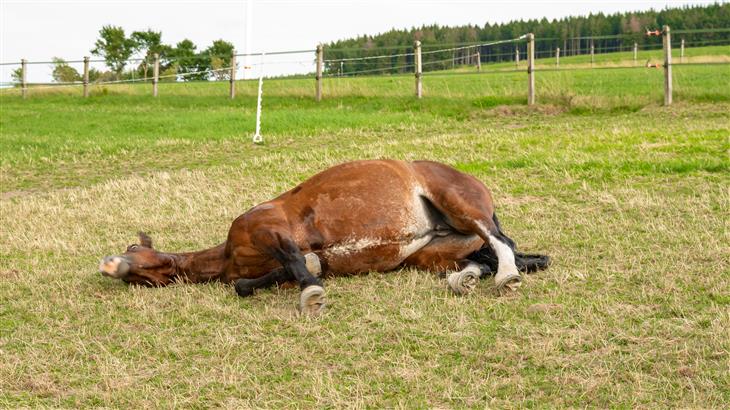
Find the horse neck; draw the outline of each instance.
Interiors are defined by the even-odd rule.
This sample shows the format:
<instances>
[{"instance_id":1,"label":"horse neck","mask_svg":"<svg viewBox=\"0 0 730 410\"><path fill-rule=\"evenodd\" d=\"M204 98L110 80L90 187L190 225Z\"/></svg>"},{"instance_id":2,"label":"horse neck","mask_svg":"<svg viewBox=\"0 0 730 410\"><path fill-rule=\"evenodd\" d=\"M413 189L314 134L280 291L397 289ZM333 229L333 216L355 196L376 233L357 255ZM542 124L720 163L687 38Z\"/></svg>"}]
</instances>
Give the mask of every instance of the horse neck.
<instances>
[{"instance_id":1,"label":"horse neck","mask_svg":"<svg viewBox=\"0 0 730 410\"><path fill-rule=\"evenodd\" d=\"M225 243L208 249L195 252L191 252L170 254L175 261L176 268L175 276L186 281L195 283L215 280L219 280L223 272L225 261Z\"/></svg>"}]
</instances>

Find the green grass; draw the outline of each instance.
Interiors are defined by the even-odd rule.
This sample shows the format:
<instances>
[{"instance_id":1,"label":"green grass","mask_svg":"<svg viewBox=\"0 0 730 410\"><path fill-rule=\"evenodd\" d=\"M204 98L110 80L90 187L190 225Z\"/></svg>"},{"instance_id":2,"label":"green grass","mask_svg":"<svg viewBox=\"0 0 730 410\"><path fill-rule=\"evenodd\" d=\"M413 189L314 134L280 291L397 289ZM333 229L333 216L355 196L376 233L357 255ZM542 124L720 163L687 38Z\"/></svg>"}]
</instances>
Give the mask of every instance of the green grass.
<instances>
[{"instance_id":1,"label":"green grass","mask_svg":"<svg viewBox=\"0 0 730 410\"><path fill-rule=\"evenodd\" d=\"M730 402L730 308L730 259L728 225L730 170L730 69L718 66L675 66L675 105L662 108L662 71L625 68L539 73L537 107L525 107L525 73L433 74L424 78L425 98L414 100L412 76L326 80L323 102L314 103L312 80L275 80L265 82L263 147L250 144L255 111L255 82L238 82L238 99L228 101L226 84L162 84L158 100L149 96L149 85L98 87L88 100L71 91L33 91L25 102L13 90L0 93L0 407L377 407L681 407L726 408ZM488 279L466 298L450 295L442 278L414 270L326 280L330 310L314 321L295 315L296 289L275 289L241 300L225 285L177 285L162 289L131 288L95 273L99 257L124 250L139 229L148 231L162 250L179 251L202 248L224 241L230 222L244 210L285 190L325 167L354 158L439 159L479 178L492 189L505 229L525 251L550 253L555 262L549 270L527 277L518 295L497 298ZM698 57L724 54L711 49Z\"/></svg>"}]
</instances>

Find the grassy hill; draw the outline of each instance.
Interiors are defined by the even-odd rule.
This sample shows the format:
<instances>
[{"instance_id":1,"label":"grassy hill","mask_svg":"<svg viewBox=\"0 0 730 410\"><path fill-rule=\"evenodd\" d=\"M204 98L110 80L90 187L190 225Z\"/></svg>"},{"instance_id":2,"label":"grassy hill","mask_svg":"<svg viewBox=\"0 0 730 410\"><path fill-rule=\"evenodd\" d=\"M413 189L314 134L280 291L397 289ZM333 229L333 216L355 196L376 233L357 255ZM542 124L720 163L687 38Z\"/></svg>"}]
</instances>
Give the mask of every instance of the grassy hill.
<instances>
[{"instance_id":1,"label":"grassy hill","mask_svg":"<svg viewBox=\"0 0 730 410\"><path fill-rule=\"evenodd\" d=\"M727 65L675 65L675 105L662 108L662 70L622 67L627 56L596 56L601 69L538 72L538 106L527 108L525 72L493 72L511 65L485 66L481 74L454 75L471 67L425 75L423 100L413 98L413 76L326 79L323 102L313 102L314 82L310 79L265 81L263 130L266 145L252 145L257 83L237 82L237 99L230 101L225 83L160 84L160 98L151 98L148 84L95 87L91 98L82 99L78 88L36 89L23 101L14 89L0 92L0 392L0 407L158 406L241 407L397 407L725 407L730 400L728 387L730 275L727 229L730 116L730 70ZM158 248L169 251L198 249L222 242L234 217L326 167L351 159L383 158L442 160L476 176L492 189L504 227L523 250L549 253L555 261L550 270L527 277L519 295L497 298L488 278L468 297L453 296L437 275L411 270L326 280L330 309L315 321L295 315L296 289L275 289L241 300L224 284L178 285L162 289L132 288L100 276L95 270L100 256L122 251L141 229L152 235ZM696 61L727 61L728 46L687 52ZM586 66L585 56L561 59L561 66Z\"/></svg>"}]
</instances>

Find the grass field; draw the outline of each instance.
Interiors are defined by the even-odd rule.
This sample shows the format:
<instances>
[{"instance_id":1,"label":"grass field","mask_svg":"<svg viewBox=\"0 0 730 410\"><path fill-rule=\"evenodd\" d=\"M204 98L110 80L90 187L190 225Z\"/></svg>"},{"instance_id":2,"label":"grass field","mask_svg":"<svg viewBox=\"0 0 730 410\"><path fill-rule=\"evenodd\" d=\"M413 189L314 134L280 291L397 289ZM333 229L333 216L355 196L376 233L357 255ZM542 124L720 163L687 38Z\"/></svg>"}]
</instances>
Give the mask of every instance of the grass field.
<instances>
[{"instance_id":1,"label":"grass field","mask_svg":"<svg viewBox=\"0 0 730 410\"><path fill-rule=\"evenodd\" d=\"M542 72L538 77L538 107L525 107L525 73L433 74L424 78L425 99L412 98L413 76L327 80L322 103L314 103L312 80L273 80L265 83L263 146L252 145L256 83L238 82L238 99L227 100L226 84L161 84L159 99L149 97L149 85L97 87L89 100L78 97L79 89L32 90L30 99L21 100L14 89L0 94L0 407L329 407L651 407L727 408L730 403L730 260L729 235L730 65L675 66L675 105L662 108L662 71L626 68ZM149 232L160 249L170 251L198 249L223 242L231 221L246 209L287 189L320 170L348 159L383 158L439 160L476 176L492 188L503 225L524 251L549 253L555 262L549 270L527 277L518 295L498 298L487 279L468 297L450 295L443 279L414 269L326 280L330 309L318 320L296 316L297 289L265 290L248 299L237 298L231 287L219 284L180 285L159 289L129 287L96 273L99 257L124 250L139 229ZM727 47L692 55L716 59L730 54Z\"/></svg>"}]
</instances>

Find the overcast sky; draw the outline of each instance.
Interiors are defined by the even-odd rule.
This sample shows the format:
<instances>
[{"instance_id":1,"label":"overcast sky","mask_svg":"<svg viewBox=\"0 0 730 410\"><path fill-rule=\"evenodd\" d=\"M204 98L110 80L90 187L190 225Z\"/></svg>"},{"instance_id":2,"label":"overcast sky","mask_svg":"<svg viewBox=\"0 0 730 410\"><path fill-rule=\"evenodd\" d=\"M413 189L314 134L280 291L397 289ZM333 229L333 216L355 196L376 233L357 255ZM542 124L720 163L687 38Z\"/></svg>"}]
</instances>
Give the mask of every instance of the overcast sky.
<instances>
[{"instance_id":1,"label":"overcast sky","mask_svg":"<svg viewBox=\"0 0 730 410\"><path fill-rule=\"evenodd\" d=\"M287 0L254 0L249 8L246 0L228 1L138 1L134 0L54 1L32 1L0 0L0 62L13 62L25 58L31 61L44 61L56 56L69 60L77 60L89 55L100 28L108 24L121 26L129 33L150 28L163 33L163 43L174 44L187 37L202 49L208 47L214 40L222 38L233 43L239 52L245 52L248 38L251 52L311 49L319 42L327 42L363 34L376 34L394 28L408 28L425 24L453 25L495 23L521 19L546 17L550 19L571 15L583 15L593 12L609 13L672 6L708 4L714 1L674 1L670 0L628 1L554 1L522 0L500 1L482 0L478 1L462 0L451 1L407 0L376 1L330 0L301 1ZM270 64L267 69L272 73L288 70L310 71L312 53L277 58L281 61L308 61L304 63ZM51 69L49 65L29 66L28 81L49 81ZM9 81L11 67L1 66L0 81ZM251 10L251 27L247 30L247 9Z\"/></svg>"}]
</instances>

